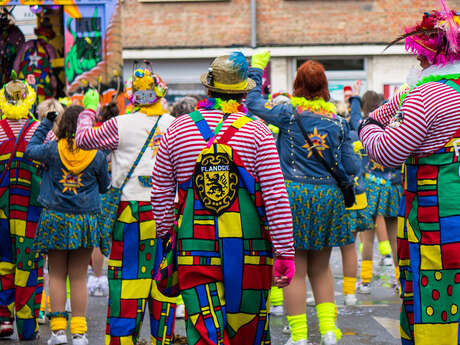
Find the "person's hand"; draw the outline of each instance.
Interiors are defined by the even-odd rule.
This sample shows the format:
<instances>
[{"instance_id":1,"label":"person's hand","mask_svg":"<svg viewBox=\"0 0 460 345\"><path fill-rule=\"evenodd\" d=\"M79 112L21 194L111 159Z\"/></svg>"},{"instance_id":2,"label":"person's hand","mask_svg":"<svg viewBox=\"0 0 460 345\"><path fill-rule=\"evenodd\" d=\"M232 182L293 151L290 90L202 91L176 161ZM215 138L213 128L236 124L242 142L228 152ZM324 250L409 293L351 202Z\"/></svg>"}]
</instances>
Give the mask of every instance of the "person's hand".
<instances>
[{"instance_id":1,"label":"person's hand","mask_svg":"<svg viewBox=\"0 0 460 345\"><path fill-rule=\"evenodd\" d=\"M354 82L353 89L353 96L360 96L361 92L362 80L357 80Z\"/></svg>"},{"instance_id":2,"label":"person's hand","mask_svg":"<svg viewBox=\"0 0 460 345\"><path fill-rule=\"evenodd\" d=\"M99 102L99 96L98 92L94 89L89 89L85 94L83 100L83 104L86 109L91 109L89 110L97 111L98 106Z\"/></svg>"},{"instance_id":3,"label":"person's hand","mask_svg":"<svg viewBox=\"0 0 460 345\"><path fill-rule=\"evenodd\" d=\"M275 259L274 270L274 282L277 287L282 288L288 286L292 280L295 273L295 259L290 257L278 257Z\"/></svg>"},{"instance_id":4,"label":"person's hand","mask_svg":"<svg viewBox=\"0 0 460 345\"><path fill-rule=\"evenodd\" d=\"M270 59L270 52L267 50L257 53L254 54L251 59L251 66L255 68L258 68L264 70L268 63Z\"/></svg>"}]
</instances>

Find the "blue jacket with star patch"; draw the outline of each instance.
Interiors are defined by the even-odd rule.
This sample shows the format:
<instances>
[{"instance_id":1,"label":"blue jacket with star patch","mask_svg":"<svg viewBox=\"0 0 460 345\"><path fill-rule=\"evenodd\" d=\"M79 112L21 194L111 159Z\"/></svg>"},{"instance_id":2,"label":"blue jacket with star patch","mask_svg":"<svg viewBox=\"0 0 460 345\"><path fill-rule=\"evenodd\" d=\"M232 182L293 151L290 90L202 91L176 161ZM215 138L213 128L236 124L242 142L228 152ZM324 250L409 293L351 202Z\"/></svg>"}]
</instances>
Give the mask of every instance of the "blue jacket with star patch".
<instances>
[{"instance_id":1,"label":"blue jacket with star patch","mask_svg":"<svg viewBox=\"0 0 460 345\"><path fill-rule=\"evenodd\" d=\"M258 116L269 123L279 127L277 146L280 157L281 166L285 179L302 183L319 184L336 184L335 180L322 164L315 157L313 153L309 148L295 120L295 110L291 104L285 104L273 105L261 96L262 69L251 68L248 76L256 82L256 87L247 95L247 106L250 112ZM353 152L352 143L349 134L349 126L345 119L336 116L328 117L309 111L305 111L300 114L302 123L309 136L330 166L336 166L342 180L352 182L353 176L359 172L359 161Z\"/></svg>"},{"instance_id":2,"label":"blue jacket with star patch","mask_svg":"<svg viewBox=\"0 0 460 345\"><path fill-rule=\"evenodd\" d=\"M100 212L100 193L104 193L108 190L110 183L110 178L108 172L108 164L105 155L99 150L89 165L80 173L76 175L71 174L62 162L58 149L58 144L56 141L44 142L48 132L52 129L53 123L45 118L38 127L27 146L25 153L29 158L45 164L38 201L45 207L59 212L76 214Z\"/></svg>"}]
</instances>

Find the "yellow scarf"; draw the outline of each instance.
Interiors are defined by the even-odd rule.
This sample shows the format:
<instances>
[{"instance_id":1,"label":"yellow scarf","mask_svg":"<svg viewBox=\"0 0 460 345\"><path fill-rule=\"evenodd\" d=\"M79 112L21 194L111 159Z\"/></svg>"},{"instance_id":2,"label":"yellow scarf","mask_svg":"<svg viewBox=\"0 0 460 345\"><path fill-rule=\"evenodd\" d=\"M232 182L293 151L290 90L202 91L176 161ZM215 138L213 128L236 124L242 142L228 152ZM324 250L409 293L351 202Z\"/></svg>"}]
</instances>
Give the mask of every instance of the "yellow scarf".
<instances>
[{"instance_id":1,"label":"yellow scarf","mask_svg":"<svg viewBox=\"0 0 460 345\"><path fill-rule=\"evenodd\" d=\"M76 147L74 141L72 150L69 149L68 143L66 139L60 139L58 142L58 150L60 158L63 164L68 171L74 175L77 175L87 168L91 163L97 154L97 150L83 150Z\"/></svg>"},{"instance_id":2,"label":"yellow scarf","mask_svg":"<svg viewBox=\"0 0 460 345\"><path fill-rule=\"evenodd\" d=\"M162 106L161 101L160 99L159 101L151 105L145 106L140 106L138 109L138 111L148 116L161 115L165 113L165 111Z\"/></svg>"}]
</instances>

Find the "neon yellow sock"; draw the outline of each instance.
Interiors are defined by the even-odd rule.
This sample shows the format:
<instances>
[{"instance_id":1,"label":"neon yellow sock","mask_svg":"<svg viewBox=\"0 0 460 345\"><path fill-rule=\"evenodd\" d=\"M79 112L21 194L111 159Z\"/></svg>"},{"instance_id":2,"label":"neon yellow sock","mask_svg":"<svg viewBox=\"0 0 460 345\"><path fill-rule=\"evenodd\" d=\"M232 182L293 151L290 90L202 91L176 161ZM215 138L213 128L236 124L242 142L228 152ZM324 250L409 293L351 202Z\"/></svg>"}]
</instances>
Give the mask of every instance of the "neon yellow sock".
<instances>
[{"instance_id":1,"label":"neon yellow sock","mask_svg":"<svg viewBox=\"0 0 460 345\"><path fill-rule=\"evenodd\" d=\"M399 266L397 266L394 268L395 274L395 278L398 282L399 284L400 273Z\"/></svg>"},{"instance_id":2,"label":"neon yellow sock","mask_svg":"<svg viewBox=\"0 0 460 345\"><path fill-rule=\"evenodd\" d=\"M50 301L50 297L48 295L47 300L48 312L51 313L52 312L51 307Z\"/></svg>"},{"instance_id":3,"label":"neon yellow sock","mask_svg":"<svg viewBox=\"0 0 460 345\"><path fill-rule=\"evenodd\" d=\"M271 287L270 296L270 301L273 306L282 306L283 304L283 293L282 289L275 286L273 286Z\"/></svg>"},{"instance_id":4,"label":"neon yellow sock","mask_svg":"<svg viewBox=\"0 0 460 345\"><path fill-rule=\"evenodd\" d=\"M305 312L304 314L296 315L287 315L287 320L290 327L291 335L293 341L295 342L301 340L308 340L308 335L307 316Z\"/></svg>"},{"instance_id":5,"label":"neon yellow sock","mask_svg":"<svg viewBox=\"0 0 460 345\"><path fill-rule=\"evenodd\" d=\"M45 311L46 309L46 304L47 298L44 288L43 290L41 300L40 307L40 311Z\"/></svg>"},{"instance_id":6,"label":"neon yellow sock","mask_svg":"<svg viewBox=\"0 0 460 345\"><path fill-rule=\"evenodd\" d=\"M363 243L361 242L360 241L359 248L360 253L362 253L363 247Z\"/></svg>"},{"instance_id":7,"label":"neon yellow sock","mask_svg":"<svg viewBox=\"0 0 460 345\"><path fill-rule=\"evenodd\" d=\"M67 320L66 318L61 316L56 316L58 317L52 317L50 320L50 329L54 332L56 332L60 330L66 330L67 326Z\"/></svg>"},{"instance_id":8,"label":"neon yellow sock","mask_svg":"<svg viewBox=\"0 0 460 345\"><path fill-rule=\"evenodd\" d=\"M87 332L87 325L86 318L84 317L72 317L71 321L70 322L70 329L72 334L86 334Z\"/></svg>"},{"instance_id":9,"label":"neon yellow sock","mask_svg":"<svg viewBox=\"0 0 460 345\"><path fill-rule=\"evenodd\" d=\"M69 278L67 275L66 284L66 293L67 299L70 299L70 283Z\"/></svg>"},{"instance_id":10,"label":"neon yellow sock","mask_svg":"<svg viewBox=\"0 0 460 345\"><path fill-rule=\"evenodd\" d=\"M343 282L343 291L344 295L346 295L355 294L356 290L356 277L344 277Z\"/></svg>"},{"instance_id":11,"label":"neon yellow sock","mask_svg":"<svg viewBox=\"0 0 460 345\"><path fill-rule=\"evenodd\" d=\"M369 283L372 279L373 271L372 273L373 265L373 261L371 260L363 260L361 263L361 270L360 277L362 282L365 283Z\"/></svg>"},{"instance_id":12,"label":"neon yellow sock","mask_svg":"<svg viewBox=\"0 0 460 345\"><path fill-rule=\"evenodd\" d=\"M341 338L342 334L341 330L337 327L335 323L337 314L336 313L336 307L335 303L329 303L323 303L316 305L316 309L319 323L320 332L322 336L326 333L332 331L334 332L338 342Z\"/></svg>"},{"instance_id":13,"label":"neon yellow sock","mask_svg":"<svg viewBox=\"0 0 460 345\"><path fill-rule=\"evenodd\" d=\"M391 246L389 241L387 240L386 240L378 243L379 251L382 256L391 255Z\"/></svg>"},{"instance_id":14,"label":"neon yellow sock","mask_svg":"<svg viewBox=\"0 0 460 345\"><path fill-rule=\"evenodd\" d=\"M176 305L183 305L184 303L183 299L181 294L180 293L177 297L176 301Z\"/></svg>"}]
</instances>

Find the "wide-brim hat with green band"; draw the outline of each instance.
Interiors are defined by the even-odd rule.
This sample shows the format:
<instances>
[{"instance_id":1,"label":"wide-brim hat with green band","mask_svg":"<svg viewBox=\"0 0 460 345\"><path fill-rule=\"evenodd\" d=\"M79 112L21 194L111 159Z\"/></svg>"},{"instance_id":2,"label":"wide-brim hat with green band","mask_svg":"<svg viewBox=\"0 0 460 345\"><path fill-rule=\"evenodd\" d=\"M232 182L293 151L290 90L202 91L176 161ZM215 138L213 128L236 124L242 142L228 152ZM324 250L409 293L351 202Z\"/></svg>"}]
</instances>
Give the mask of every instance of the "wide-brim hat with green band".
<instances>
[{"instance_id":1,"label":"wide-brim hat with green band","mask_svg":"<svg viewBox=\"0 0 460 345\"><path fill-rule=\"evenodd\" d=\"M218 57L212 62L208 72L201 74L201 83L210 90L221 93L236 94L245 93L253 89L256 85L255 81L248 77L248 70L249 66L247 61L243 54L239 52L234 52L230 54Z\"/></svg>"}]
</instances>

